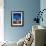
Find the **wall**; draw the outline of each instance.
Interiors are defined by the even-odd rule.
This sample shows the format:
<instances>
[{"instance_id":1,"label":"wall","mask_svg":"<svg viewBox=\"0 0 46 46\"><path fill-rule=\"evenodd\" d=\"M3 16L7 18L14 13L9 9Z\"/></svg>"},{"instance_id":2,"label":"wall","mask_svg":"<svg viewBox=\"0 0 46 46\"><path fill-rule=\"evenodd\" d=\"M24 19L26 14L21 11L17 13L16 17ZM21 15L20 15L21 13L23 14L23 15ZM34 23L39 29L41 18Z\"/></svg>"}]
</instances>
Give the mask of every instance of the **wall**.
<instances>
[{"instance_id":1,"label":"wall","mask_svg":"<svg viewBox=\"0 0 46 46\"><path fill-rule=\"evenodd\" d=\"M46 10L43 13L42 17L43 17L43 22L42 21L40 21L40 25L42 25L43 26L46 27ZM42 11L43 9L46 9L46 0L40 0L40 9ZM46 35L45 35L46 36ZM45 39L46 39L46 38ZM45 40L46 41L46 40ZM46 42L45 42L46 43Z\"/></svg>"},{"instance_id":2,"label":"wall","mask_svg":"<svg viewBox=\"0 0 46 46\"><path fill-rule=\"evenodd\" d=\"M8 41L13 41L17 42L20 38L24 37L30 30L31 32L32 25L36 24L37 23L33 22L34 17L38 16L36 14L34 14L40 10L40 0L4 0L4 39ZM24 26L22 27L11 27L11 11L19 11L17 10L24 11Z\"/></svg>"},{"instance_id":3,"label":"wall","mask_svg":"<svg viewBox=\"0 0 46 46\"><path fill-rule=\"evenodd\" d=\"M3 0L0 0L0 42L4 41L4 10L3 6L4 6Z\"/></svg>"},{"instance_id":4,"label":"wall","mask_svg":"<svg viewBox=\"0 0 46 46\"><path fill-rule=\"evenodd\" d=\"M42 18L43 16L43 23L41 20L40 25L41 25L46 27L46 10L43 12ZM40 3L40 7L41 11L44 9L46 9L46 4L46 0L41 0Z\"/></svg>"}]
</instances>

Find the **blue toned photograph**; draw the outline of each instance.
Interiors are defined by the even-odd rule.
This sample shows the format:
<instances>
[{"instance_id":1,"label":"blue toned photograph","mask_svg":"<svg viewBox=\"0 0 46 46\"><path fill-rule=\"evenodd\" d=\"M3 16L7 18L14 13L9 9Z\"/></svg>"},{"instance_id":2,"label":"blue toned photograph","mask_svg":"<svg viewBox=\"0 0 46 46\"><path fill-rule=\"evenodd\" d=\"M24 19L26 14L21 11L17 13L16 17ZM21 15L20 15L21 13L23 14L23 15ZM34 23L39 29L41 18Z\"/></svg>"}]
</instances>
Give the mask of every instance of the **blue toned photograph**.
<instances>
[{"instance_id":1,"label":"blue toned photograph","mask_svg":"<svg viewBox=\"0 0 46 46\"><path fill-rule=\"evenodd\" d=\"M14 13L13 16L13 23L16 24L21 24L21 13Z\"/></svg>"},{"instance_id":2,"label":"blue toned photograph","mask_svg":"<svg viewBox=\"0 0 46 46\"><path fill-rule=\"evenodd\" d=\"M11 16L11 25L14 26L22 26L24 22L24 14L23 13L25 12L21 11L12 11Z\"/></svg>"}]
</instances>

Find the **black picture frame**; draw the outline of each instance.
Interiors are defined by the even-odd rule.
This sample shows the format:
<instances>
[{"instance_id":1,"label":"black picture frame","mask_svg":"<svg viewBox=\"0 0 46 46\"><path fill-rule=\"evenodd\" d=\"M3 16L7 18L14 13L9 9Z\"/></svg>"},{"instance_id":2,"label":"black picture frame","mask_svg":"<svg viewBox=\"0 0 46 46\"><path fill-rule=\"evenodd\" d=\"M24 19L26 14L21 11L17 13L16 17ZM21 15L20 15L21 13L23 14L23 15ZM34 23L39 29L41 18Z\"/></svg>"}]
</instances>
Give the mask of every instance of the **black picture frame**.
<instances>
[{"instance_id":1,"label":"black picture frame","mask_svg":"<svg viewBox=\"0 0 46 46\"><path fill-rule=\"evenodd\" d=\"M14 27L19 27L24 26L24 11L11 11L11 26Z\"/></svg>"}]
</instances>

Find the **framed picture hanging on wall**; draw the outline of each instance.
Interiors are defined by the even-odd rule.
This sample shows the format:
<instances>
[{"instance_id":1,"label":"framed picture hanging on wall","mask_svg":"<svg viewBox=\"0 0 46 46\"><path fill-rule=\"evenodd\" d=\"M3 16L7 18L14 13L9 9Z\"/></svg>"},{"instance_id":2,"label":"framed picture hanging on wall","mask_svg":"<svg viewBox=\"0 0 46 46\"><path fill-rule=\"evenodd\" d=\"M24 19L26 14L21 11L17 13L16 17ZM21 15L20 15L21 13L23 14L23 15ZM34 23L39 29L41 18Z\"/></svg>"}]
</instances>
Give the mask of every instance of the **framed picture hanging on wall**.
<instances>
[{"instance_id":1,"label":"framed picture hanging on wall","mask_svg":"<svg viewBox=\"0 0 46 46\"><path fill-rule=\"evenodd\" d=\"M24 11L11 11L11 26L16 27L18 27L19 25L19 27L24 25Z\"/></svg>"}]
</instances>

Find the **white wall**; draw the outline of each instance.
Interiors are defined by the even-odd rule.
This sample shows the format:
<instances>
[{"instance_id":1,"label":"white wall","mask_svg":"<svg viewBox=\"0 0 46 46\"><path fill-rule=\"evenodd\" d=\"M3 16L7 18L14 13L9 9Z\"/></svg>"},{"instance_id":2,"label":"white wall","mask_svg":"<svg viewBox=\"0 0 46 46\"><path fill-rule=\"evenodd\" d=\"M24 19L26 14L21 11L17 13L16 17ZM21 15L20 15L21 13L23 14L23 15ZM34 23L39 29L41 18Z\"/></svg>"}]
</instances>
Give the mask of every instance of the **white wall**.
<instances>
[{"instance_id":1,"label":"white wall","mask_svg":"<svg viewBox=\"0 0 46 46\"><path fill-rule=\"evenodd\" d=\"M44 11L42 17L43 17L43 21L44 22L40 21L40 25L45 26L46 28L46 11ZM40 0L40 8L41 10L46 9L46 0ZM46 42L45 41L45 43L46 43Z\"/></svg>"},{"instance_id":2,"label":"white wall","mask_svg":"<svg viewBox=\"0 0 46 46\"><path fill-rule=\"evenodd\" d=\"M46 27L46 10L43 12L42 18L43 16L43 21L44 22L40 21L40 24ZM40 0L40 7L41 11L44 9L46 9L46 4L46 0Z\"/></svg>"},{"instance_id":3,"label":"white wall","mask_svg":"<svg viewBox=\"0 0 46 46\"><path fill-rule=\"evenodd\" d=\"M4 41L4 10L3 6L4 6L3 0L0 0L0 42Z\"/></svg>"}]
</instances>

